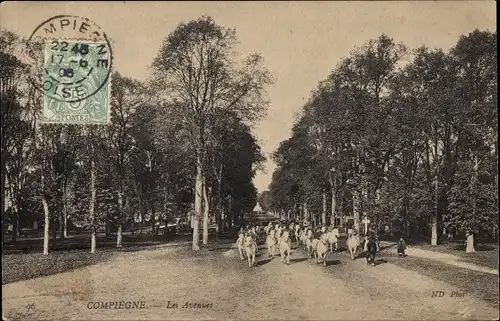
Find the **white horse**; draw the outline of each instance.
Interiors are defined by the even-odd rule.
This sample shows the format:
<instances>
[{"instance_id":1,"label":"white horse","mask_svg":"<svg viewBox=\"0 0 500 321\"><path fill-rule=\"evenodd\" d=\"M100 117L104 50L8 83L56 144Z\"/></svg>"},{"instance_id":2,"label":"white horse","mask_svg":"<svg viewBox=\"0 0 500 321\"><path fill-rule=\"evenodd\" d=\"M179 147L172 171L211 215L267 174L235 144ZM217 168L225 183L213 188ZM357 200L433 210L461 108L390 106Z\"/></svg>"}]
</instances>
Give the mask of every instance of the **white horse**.
<instances>
[{"instance_id":1,"label":"white horse","mask_svg":"<svg viewBox=\"0 0 500 321\"><path fill-rule=\"evenodd\" d=\"M327 241L330 246L330 252L333 252L333 247L335 247L335 251L339 250L338 249L338 238L340 237L339 230L336 228L334 228L334 229L328 232L327 235L328 236Z\"/></svg>"},{"instance_id":2,"label":"white horse","mask_svg":"<svg viewBox=\"0 0 500 321\"><path fill-rule=\"evenodd\" d=\"M314 254L314 249L315 245L314 240L311 235L310 237L309 234L306 234L305 245L306 249L308 253L308 257L312 257Z\"/></svg>"},{"instance_id":3,"label":"white horse","mask_svg":"<svg viewBox=\"0 0 500 321\"><path fill-rule=\"evenodd\" d=\"M277 241L274 235L274 233L270 233L267 235L266 242L266 243L268 251L268 256L270 257L274 257L274 255L276 248Z\"/></svg>"},{"instance_id":4,"label":"white horse","mask_svg":"<svg viewBox=\"0 0 500 321\"><path fill-rule=\"evenodd\" d=\"M291 240L289 236L289 231L285 230L282 235L279 239L279 250L282 258L282 262L290 265L291 242Z\"/></svg>"},{"instance_id":5,"label":"white horse","mask_svg":"<svg viewBox=\"0 0 500 321\"><path fill-rule=\"evenodd\" d=\"M300 243L298 244L305 244L306 242L307 236L306 231L305 229L301 229L299 232L299 239ZM305 249L307 249L306 247Z\"/></svg>"},{"instance_id":6,"label":"white horse","mask_svg":"<svg viewBox=\"0 0 500 321\"><path fill-rule=\"evenodd\" d=\"M257 249L257 245L250 234L247 234L244 239L244 246L248 261L249 267L253 266L255 262L255 257Z\"/></svg>"},{"instance_id":7,"label":"white horse","mask_svg":"<svg viewBox=\"0 0 500 321\"><path fill-rule=\"evenodd\" d=\"M350 252L351 258L353 260L354 260L356 256L356 252L360 244L359 236L354 233L349 233L348 236L346 244Z\"/></svg>"},{"instance_id":8,"label":"white horse","mask_svg":"<svg viewBox=\"0 0 500 321\"><path fill-rule=\"evenodd\" d=\"M327 237L326 233L322 235L321 235L320 239L315 239L313 240L314 246L314 251L315 259L318 264L322 262L325 267L326 265L326 259L328 251L326 244L327 244Z\"/></svg>"},{"instance_id":9,"label":"white horse","mask_svg":"<svg viewBox=\"0 0 500 321\"><path fill-rule=\"evenodd\" d=\"M242 233L240 233L236 242L236 246L237 246L241 261L242 260L244 260L244 255L243 257L244 251L244 234Z\"/></svg>"}]
</instances>

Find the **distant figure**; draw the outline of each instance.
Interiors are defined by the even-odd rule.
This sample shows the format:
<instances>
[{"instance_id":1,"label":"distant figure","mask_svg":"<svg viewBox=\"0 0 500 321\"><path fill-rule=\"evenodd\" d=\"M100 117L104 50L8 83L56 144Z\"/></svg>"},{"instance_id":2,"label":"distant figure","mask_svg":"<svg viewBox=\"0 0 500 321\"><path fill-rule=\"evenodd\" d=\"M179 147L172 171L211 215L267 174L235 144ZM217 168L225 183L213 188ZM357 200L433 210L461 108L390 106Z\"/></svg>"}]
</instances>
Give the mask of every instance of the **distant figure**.
<instances>
[{"instance_id":1,"label":"distant figure","mask_svg":"<svg viewBox=\"0 0 500 321\"><path fill-rule=\"evenodd\" d=\"M406 256L405 252L406 248L406 245L404 240L403 237L400 237L400 239L397 245L397 252L399 257L404 257Z\"/></svg>"}]
</instances>

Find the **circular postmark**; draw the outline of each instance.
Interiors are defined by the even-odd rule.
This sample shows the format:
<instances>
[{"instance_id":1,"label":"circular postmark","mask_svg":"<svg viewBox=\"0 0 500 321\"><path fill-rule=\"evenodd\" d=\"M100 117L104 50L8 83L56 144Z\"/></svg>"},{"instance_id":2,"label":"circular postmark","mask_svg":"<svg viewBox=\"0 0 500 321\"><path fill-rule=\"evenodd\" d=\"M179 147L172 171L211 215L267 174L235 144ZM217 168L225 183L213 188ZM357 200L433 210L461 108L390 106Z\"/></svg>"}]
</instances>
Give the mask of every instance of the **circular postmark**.
<instances>
[{"instance_id":1,"label":"circular postmark","mask_svg":"<svg viewBox=\"0 0 500 321\"><path fill-rule=\"evenodd\" d=\"M112 48L106 35L98 25L87 18L69 15L59 15L48 19L37 26L28 39L30 56L36 61L32 64L35 69L31 78L34 87L54 101L66 103L67 108L76 110L81 106L80 102L96 94L106 85L112 69Z\"/></svg>"}]
</instances>

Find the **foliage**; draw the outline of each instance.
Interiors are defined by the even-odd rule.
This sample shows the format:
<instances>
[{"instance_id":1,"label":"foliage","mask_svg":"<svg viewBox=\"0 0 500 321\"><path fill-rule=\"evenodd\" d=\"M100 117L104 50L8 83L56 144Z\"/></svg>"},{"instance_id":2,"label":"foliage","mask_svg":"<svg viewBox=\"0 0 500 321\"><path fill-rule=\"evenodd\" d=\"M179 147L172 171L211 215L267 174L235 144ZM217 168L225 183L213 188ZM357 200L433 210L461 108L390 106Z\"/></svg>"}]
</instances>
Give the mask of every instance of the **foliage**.
<instances>
[{"instance_id":1,"label":"foliage","mask_svg":"<svg viewBox=\"0 0 500 321\"><path fill-rule=\"evenodd\" d=\"M498 207L497 134L496 33L476 30L461 37L449 53L422 47L412 51L385 35L369 41L351 52L312 93L292 131L292 136L281 143L273 156L277 166L270 188L272 208L277 211L288 211L293 204L306 203L318 213L322 202L320 195L329 186L329 197L336 197L337 211L349 216L366 215L378 223L388 223L394 217L402 218L407 224L416 224L417 219L426 221L436 215L443 226L476 230L499 226L494 214ZM474 174L471 154L479 157L479 173ZM482 182L472 186L471 177L483 178ZM410 52L411 62L403 63Z\"/></svg>"}]
</instances>

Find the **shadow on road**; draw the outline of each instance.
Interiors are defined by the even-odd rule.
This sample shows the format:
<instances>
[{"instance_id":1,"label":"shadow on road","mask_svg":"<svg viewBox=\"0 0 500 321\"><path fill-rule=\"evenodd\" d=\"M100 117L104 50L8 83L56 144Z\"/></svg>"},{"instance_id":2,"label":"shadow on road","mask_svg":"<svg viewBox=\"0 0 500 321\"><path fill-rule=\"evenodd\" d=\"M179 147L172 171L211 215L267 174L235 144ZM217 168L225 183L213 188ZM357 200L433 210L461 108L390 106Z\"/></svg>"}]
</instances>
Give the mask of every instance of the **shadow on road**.
<instances>
[{"instance_id":1,"label":"shadow on road","mask_svg":"<svg viewBox=\"0 0 500 321\"><path fill-rule=\"evenodd\" d=\"M208 251L225 251L233 249L236 249L231 246L226 246L226 247L210 248L209 247Z\"/></svg>"},{"instance_id":2,"label":"shadow on road","mask_svg":"<svg viewBox=\"0 0 500 321\"><path fill-rule=\"evenodd\" d=\"M309 260L308 259L307 257L301 257L303 258L298 258L290 259L290 263L297 263L305 261Z\"/></svg>"},{"instance_id":3,"label":"shadow on road","mask_svg":"<svg viewBox=\"0 0 500 321\"><path fill-rule=\"evenodd\" d=\"M272 260L271 258L267 258L267 259L260 260L255 262L255 266L261 266L265 264L270 262Z\"/></svg>"},{"instance_id":4,"label":"shadow on road","mask_svg":"<svg viewBox=\"0 0 500 321\"><path fill-rule=\"evenodd\" d=\"M341 264L341 261L339 260L332 260L328 261L327 259L326 264L326 266L330 266L337 265Z\"/></svg>"},{"instance_id":5,"label":"shadow on road","mask_svg":"<svg viewBox=\"0 0 500 321\"><path fill-rule=\"evenodd\" d=\"M394 247L398 244L392 244L385 246L381 246L380 249L380 251L393 247Z\"/></svg>"},{"instance_id":6,"label":"shadow on road","mask_svg":"<svg viewBox=\"0 0 500 321\"><path fill-rule=\"evenodd\" d=\"M387 260L383 259L375 259L375 266L383 264L388 262Z\"/></svg>"}]
</instances>

